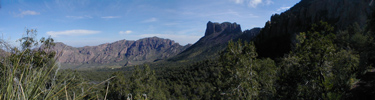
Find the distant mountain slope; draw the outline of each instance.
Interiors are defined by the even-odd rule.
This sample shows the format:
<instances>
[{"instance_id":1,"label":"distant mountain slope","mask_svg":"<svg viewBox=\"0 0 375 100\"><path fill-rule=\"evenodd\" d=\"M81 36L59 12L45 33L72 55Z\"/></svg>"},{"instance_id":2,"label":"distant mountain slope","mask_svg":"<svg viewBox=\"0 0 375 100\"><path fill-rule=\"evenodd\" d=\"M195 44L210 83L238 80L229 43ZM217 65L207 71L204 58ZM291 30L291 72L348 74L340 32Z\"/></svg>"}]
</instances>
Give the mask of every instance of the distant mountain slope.
<instances>
[{"instance_id":1,"label":"distant mountain slope","mask_svg":"<svg viewBox=\"0 0 375 100\"><path fill-rule=\"evenodd\" d=\"M169 61L185 62L194 61L199 61L207 59L210 59L218 57L218 53L222 51L227 47L227 43L231 40L235 41L241 37L244 39L249 40L256 36L259 32L261 28L255 28L251 30L248 30L243 33L239 24L235 23L223 22L225 23L214 23L209 21L207 24L207 29L206 27L205 35L194 44L190 47L181 53L169 59Z\"/></svg>"},{"instance_id":2,"label":"distant mountain slope","mask_svg":"<svg viewBox=\"0 0 375 100\"><path fill-rule=\"evenodd\" d=\"M371 0L302 0L298 3L292 7L288 10L280 14L276 14L271 17L270 21L267 22L256 39L257 51L261 57L267 57L272 57L271 58L283 56L285 53L289 52L291 48L291 44L294 40L296 34L307 31L310 29L311 25L320 21L325 21L336 27L336 30L344 29L356 22L361 26L365 25L367 18L371 13L371 9L374 7L369 6Z\"/></svg>"},{"instance_id":3,"label":"distant mountain slope","mask_svg":"<svg viewBox=\"0 0 375 100\"><path fill-rule=\"evenodd\" d=\"M185 46L181 46L181 45L173 41L168 39L164 39L156 37L152 37L150 38L146 38L135 41L122 40L111 43L102 44L97 46L88 46L76 48L74 47L68 46L62 43L56 43L56 47L52 48L58 52L63 52L59 55L59 62L60 62L69 68L92 68L100 66L121 66L141 64L145 62L151 62L155 60L168 58L178 54L190 46L190 45Z\"/></svg>"}]
</instances>

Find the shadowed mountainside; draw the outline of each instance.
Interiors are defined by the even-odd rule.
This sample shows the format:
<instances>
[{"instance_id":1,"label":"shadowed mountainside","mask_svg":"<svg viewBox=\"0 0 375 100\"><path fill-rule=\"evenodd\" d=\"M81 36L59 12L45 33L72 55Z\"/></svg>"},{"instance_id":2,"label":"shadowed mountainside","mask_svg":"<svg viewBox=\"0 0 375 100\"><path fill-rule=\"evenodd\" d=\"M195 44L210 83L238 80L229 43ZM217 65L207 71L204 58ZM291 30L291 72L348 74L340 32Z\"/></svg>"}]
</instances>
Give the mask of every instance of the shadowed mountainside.
<instances>
[{"instance_id":1,"label":"shadowed mountainside","mask_svg":"<svg viewBox=\"0 0 375 100\"><path fill-rule=\"evenodd\" d=\"M346 28L356 22L363 27L366 23L368 16L371 15L371 6L369 6L370 0L302 0L294 6L288 10L280 14L276 14L271 17L270 21L266 22L260 33L257 37L255 43L257 47L257 51L261 57L272 57L270 58L282 57L286 53L290 51L294 42L295 44L295 35L301 32L305 32L310 29L312 24L317 23L320 21L325 21L332 25L337 29L334 30L341 30Z\"/></svg>"}]
</instances>

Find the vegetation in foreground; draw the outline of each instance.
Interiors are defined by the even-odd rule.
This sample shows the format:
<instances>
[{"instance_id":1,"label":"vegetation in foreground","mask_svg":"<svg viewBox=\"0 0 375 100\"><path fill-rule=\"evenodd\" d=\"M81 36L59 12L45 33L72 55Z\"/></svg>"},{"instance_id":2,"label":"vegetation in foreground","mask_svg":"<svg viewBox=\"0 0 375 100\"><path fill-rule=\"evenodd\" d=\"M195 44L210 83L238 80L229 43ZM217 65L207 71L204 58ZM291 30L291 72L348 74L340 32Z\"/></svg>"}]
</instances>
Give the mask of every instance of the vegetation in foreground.
<instances>
[{"instance_id":1,"label":"vegetation in foreground","mask_svg":"<svg viewBox=\"0 0 375 100\"><path fill-rule=\"evenodd\" d=\"M4 51L0 64L1 83L0 94L1 99L112 99L116 100L133 99L154 99L158 100L171 99L339 99L356 98L358 94L354 91L355 85L360 79L374 63L375 51L374 31L375 21L370 19L368 26L363 29L356 24L346 30L335 32L333 27L325 22L313 24L310 31L303 32L298 35L291 51L283 57L274 59L259 57L253 42L240 41L230 41L225 51L219 53L220 57L216 59L206 60L184 67L168 67L152 70L148 65L136 66L133 70L126 72L117 72L105 81L101 82L89 82L82 77L77 72L69 70L60 71L58 62L56 64L55 52L48 49L53 45L53 39L49 38L43 38L39 41L35 40L36 30L26 30L27 35L19 40L22 43L21 48L10 47L4 43L3 48L7 48L7 52ZM41 48L35 49L39 44L43 44ZM369 90L375 90L373 86Z\"/></svg>"},{"instance_id":2,"label":"vegetation in foreground","mask_svg":"<svg viewBox=\"0 0 375 100\"><path fill-rule=\"evenodd\" d=\"M2 51L2 54L0 62L0 82L0 99L7 100L16 100L20 99L24 100L31 99L33 100L38 99L82 99L88 99L99 98L102 96L97 88L99 84L93 85L89 83L84 81L77 73L67 71L63 71L59 70L61 66L55 61L59 58L55 58L56 52L48 50L54 45L54 40L51 38L41 38L39 41L35 39L37 31L33 29L29 30L29 28L26 32L25 36L18 40L21 44L20 48L12 47L3 41L1 41L1 47L7 51ZM35 48L39 45L43 46L39 48Z\"/></svg>"},{"instance_id":3,"label":"vegetation in foreground","mask_svg":"<svg viewBox=\"0 0 375 100\"><path fill-rule=\"evenodd\" d=\"M356 98L357 94L352 91L359 78L364 75L373 63L374 40L372 31L361 28L356 24L346 30L335 33L334 28L324 21L313 25L310 31L300 33L295 40L297 40L291 51L283 57L274 60L267 58L258 57L254 43L239 40L235 42L231 41L225 51L223 51L218 59L202 61L185 67L168 67L163 69L157 74L147 66L136 67L130 76L120 72L113 74L116 78L110 82L108 96L112 99L123 99L128 98L138 99L147 97L149 99L252 99L337 99Z\"/></svg>"}]
</instances>

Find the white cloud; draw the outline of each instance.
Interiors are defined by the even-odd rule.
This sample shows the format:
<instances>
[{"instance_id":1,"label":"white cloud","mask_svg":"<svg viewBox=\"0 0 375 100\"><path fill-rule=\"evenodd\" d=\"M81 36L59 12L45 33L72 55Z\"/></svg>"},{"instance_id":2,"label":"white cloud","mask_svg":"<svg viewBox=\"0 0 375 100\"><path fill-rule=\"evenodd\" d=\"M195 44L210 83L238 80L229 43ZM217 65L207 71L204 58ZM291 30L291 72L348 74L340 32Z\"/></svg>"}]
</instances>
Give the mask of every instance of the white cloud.
<instances>
[{"instance_id":1,"label":"white cloud","mask_svg":"<svg viewBox=\"0 0 375 100\"><path fill-rule=\"evenodd\" d=\"M263 0L250 0L249 2L249 6L254 8L258 7L256 6L258 5L263 2L261 1Z\"/></svg>"},{"instance_id":2,"label":"white cloud","mask_svg":"<svg viewBox=\"0 0 375 100\"><path fill-rule=\"evenodd\" d=\"M120 31L119 34L129 34L133 32L134 31L128 30L126 31Z\"/></svg>"},{"instance_id":3,"label":"white cloud","mask_svg":"<svg viewBox=\"0 0 375 100\"><path fill-rule=\"evenodd\" d=\"M269 5L274 3L274 2L270 0L266 0L266 4Z\"/></svg>"},{"instance_id":4,"label":"white cloud","mask_svg":"<svg viewBox=\"0 0 375 100\"><path fill-rule=\"evenodd\" d=\"M151 19L147 19L143 21L141 22L143 23L148 23L158 21L158 19L156 18L149 18Z\"/></svg>"},{"instance_id":5,"label":"white cloud","mask_svg":"<svg viewBox=\"0 0 375 100\"><path fill-rule=\"evenodd\" d=\"M237 4L241 4L245 1L243 0L231 0L233 1Z\"/></svg>"},{"instance_id":6,"label":"white cloud","mask_svg":"<svg viewBox=\"0 0 375 100\"><path fill-rule=\"evenodd\" d=\"M92 18L93 17L89 15L86 15L82 16L66 16L67 18L80 19L88 18Z\"/></svg>"},{"instance_id":7,"label":"white cloud","mask_svg":"<svg viewBox=\"0 0 375 100\"><path fill-rule=\"evenodd\" d=\"M28 10L24 11L20 9L19 11L21 12L19 14L15 14L14 12L15 16L22 17L26 15L38 15L41 13L39 12Z\"/></svg>"},{"instance_id":8,"label":"white cloud","mask_svg":"<svg viewBox=\"0 0 375 100\"><path fill-rule=\"evenodd\" d=\"M277 9L277 12L284 11L290 8L291 7L279 7L281 8Z\"/></svg>"},{"instance_id":9,"label":"white cloud","mask_svg":"<svg viewBox=\"0 0 375 100\"><path fill-rule=\"evenodd\" d=\"M68 30L64 31L48 31L47 34L53 36L51 37L66 36L71 36L86 35L95 34L100 33L100 31L88 30Z\"/></svg>"},{"instance_id":10,"label":"white cloud","mask_svg":"<svg viewBox=\"0 0 375 100\"><path fill-rule=\"evenodd\" d=\"M120 18L122 16L103 16L105 17L100 17L106 19Z\"/></svg>"},{"instance_id":11,"label":"white cloud","mask_svg":"<svg viewBox=\"0 0 375 100\"><path fill-rule=\"evenodd\" d=\"M256 8L259 4L263 4L268 5L273 3L272 0L230 0L233 2L237 4L246 4L250 7Z\"/></svg>"},{"instance_id":12,"label":"white cloud","mask_svg":"<svg viewBox=\"0 0 375 100\"><path fill-rule=\"evenodd\" d=\"M191 43L191 44L196 42L197 41L202 37L200 36L185 35L171 34L141 34L143 35L139 35L144 38L147 37L153 37L155 36L161 38L165 38L173 40L177 42L182 45L187 45L185 44Z\"/></svg>"}]
</instances>

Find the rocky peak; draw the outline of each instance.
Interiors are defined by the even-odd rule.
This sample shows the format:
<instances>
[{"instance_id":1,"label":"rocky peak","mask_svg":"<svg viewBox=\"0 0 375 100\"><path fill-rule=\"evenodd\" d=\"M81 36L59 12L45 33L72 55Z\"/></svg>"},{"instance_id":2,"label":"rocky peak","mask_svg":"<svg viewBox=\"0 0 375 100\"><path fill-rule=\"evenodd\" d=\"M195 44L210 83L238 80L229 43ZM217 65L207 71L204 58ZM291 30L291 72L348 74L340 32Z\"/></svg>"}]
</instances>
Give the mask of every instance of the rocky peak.
<instances>
[{"instance_id":1,"label":"rocky peak","mask_svg":"<svg viewBox=\"0 0 375 100\"><path fill-rule=\"evenodd\" d=\"M212 34L218 35L218 33L241 33L241 28L239 24L235 23L226 22L220 23L212 23L210 20L207 24L207 28L205 34L205 36L208 36Z\"/></svg>"},{"instance_id":2,"label":"rocky peak","mask_svg":"<svg viewBox=\"0 0 375 100\"><path fill-rule=\"evenodd\" d=\"M228 41L236 39L242 35L242 33L240 25L236 23L225 22L221 23L214 23L210 21L207 24L205 35L201 38L194 44L190 46L191 45L186 45L190 47L188 48L176 56L169 59L169 61L180 61L184 60L191 61L196 61L214 58L218 57L217 53L223 51L227 45Z\"/></svg>"},{"instance_id":3,"label":"rocky peak","mask_svg":"<svg viewBox=\"0 0 375 100\"><path fill-rule=\"evenodd\" d=\"M150 37L137 40L137 42L140 42L146 44L144 43L148 44L146 43L150 44L154 43L158 44L162 43L170 45L176 45L174 44L180 45L174 41L169 39L165 39L154 36L155 37Z\"/></svg>"}]
</instances>

